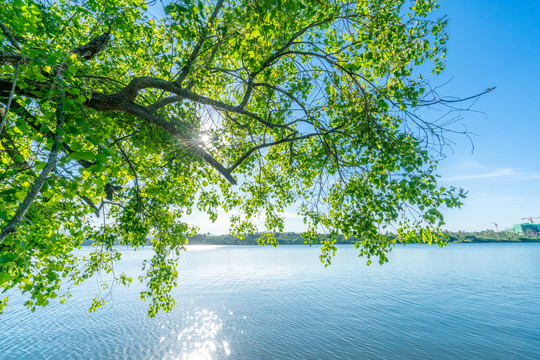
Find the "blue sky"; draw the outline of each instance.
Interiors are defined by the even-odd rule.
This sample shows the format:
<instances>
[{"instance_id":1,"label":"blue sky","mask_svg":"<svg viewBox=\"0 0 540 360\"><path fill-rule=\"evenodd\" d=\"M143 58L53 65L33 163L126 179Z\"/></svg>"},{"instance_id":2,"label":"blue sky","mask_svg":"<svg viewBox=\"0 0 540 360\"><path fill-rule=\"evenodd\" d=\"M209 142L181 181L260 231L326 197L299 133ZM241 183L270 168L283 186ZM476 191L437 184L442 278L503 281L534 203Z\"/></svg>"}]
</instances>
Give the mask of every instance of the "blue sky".
<instances>
[{"instance_id":1,"label":"blue sky","mask_svg":"<svg viewBox=\"0 0 540 360\"><path fill-rule=\"evenodd\" d=\"M452 184L468 190L469 194L462 209L445 212L448 230L471 230L496 229L491 222L497 222L500 230L522 221L521 217L540 216L540 112L538 108L540 104L540 18L540 1L445 0L441 2L440 12L449 15L448 31L450 38L448 45L447 69L437 82L451 82L440 90L443 94L466 96L493 86L498 88L479 99L473 108L484 113L466 113L461 121L473 134L474 152L467 138L453 137L456 144L439 166L442 184Z\"/></svg>"},{"instance_id":2,"label":"blue sky","mask_svg":"<svg viewBox=\"0 0 540 360\"><path fill-rule=\"evenodd\" d=\"M446 158L439 165L440 182L442 186L454 185L469 191L463 209L444 211L447 230L476 231L495 228L492 222L498 223L500 230L525 221L520 219L531 216L540 216L540 89L540 1L467 0L442 0L438 12L441 16L446 13L450 22L447 28L450 38L448 45L447 67L444 73L430 80L434 85L446 84L440 90L441 95L465 97L479 93L495 85L497 89L477 100L472 112L462 113L463 118L454 125L459 130L468 128L474 147L466 136L450 136L455 143L452 149L445 149ZM224 233L228 232L227 216L223 216L214 224L210 224L205 216L191 217L190 222L200 227L201 232ZM302 221L292 210L286 215L286 231L302 231Z\"/></svg>"}]
</instances>

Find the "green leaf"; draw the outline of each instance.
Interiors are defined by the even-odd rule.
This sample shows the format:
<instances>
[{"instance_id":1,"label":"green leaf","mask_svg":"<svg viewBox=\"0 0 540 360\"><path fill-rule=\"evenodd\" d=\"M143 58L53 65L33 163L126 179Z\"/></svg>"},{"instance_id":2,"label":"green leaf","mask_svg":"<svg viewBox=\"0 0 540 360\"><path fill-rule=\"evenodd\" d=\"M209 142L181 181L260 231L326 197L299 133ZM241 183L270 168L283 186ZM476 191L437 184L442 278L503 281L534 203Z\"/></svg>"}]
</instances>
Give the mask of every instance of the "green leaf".
<instances>
[{"instance_id":1,"label":"green leaf","mask_svg":"<svg viewBox=\"0 0 540 360\"><path fill-rule=\"evenodd\" d=\"M22 200L26 198L27 194L25 191L17 191L15 194L15 196L17 199Z\"/></svg>"},{"instance_id":2,"label":"green leaf","mask_svg":"<svg viewBox=\"0 0 540 360\"><path fill-rule=\"evenodd\" d=\"M6 265L10 263L15 259L15 255L12 253L5 253L1 255L0 256L0 265Z\"/></svg>"},{"instance_id":3,"label":"green leaf","mask_svg":"<svg viewBox=\"0 0 540 360\"><path fill-rule=\"evenodd\" d=\"M36 160L35 165L36 170L40 171L41 170L46 166L46 163L41 161L37 161Z\"/></svg>"},{"instance_id":4,"label":"green leaf","mask_svg":"<svg viewBox=\"0 0 540 360\"><path fill-rule=\"evenodd\" d=\"M6 272L2 271L0 271L0 286L1 286L10 281L15 278L14 277L14 276Z\"/></svg>"},{"instance_id":5,"label":"green leaf","mask_svg":"<svg viewBox=\"0 0 540 360\"><path fill-rule=\"evenodd\" d=\"M71 158L77 161L80 160L92 161L95 160L96 156L93 152L89 151L77 151L79 152L75 152L70 155Z\"/></svg>"}]
</instances>

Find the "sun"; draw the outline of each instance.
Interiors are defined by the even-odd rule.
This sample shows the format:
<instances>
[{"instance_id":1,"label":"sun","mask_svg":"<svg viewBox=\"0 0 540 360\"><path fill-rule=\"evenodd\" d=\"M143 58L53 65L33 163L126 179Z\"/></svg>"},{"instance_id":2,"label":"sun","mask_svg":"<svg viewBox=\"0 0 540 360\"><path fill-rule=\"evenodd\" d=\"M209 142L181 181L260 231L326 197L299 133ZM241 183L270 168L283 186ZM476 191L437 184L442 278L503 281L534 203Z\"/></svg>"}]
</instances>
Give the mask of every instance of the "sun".
<instances>
[{"instance_id":1,"label":"sun","mask_svg":"<svg viewBox=\"0 0 540 360\"><path fill-rule=\"evenodd\" d=\"M201 134L200 137L200 141L205 145L209 143L210 141L210 136L207 134Z\"/></svg>"}]
</instances>

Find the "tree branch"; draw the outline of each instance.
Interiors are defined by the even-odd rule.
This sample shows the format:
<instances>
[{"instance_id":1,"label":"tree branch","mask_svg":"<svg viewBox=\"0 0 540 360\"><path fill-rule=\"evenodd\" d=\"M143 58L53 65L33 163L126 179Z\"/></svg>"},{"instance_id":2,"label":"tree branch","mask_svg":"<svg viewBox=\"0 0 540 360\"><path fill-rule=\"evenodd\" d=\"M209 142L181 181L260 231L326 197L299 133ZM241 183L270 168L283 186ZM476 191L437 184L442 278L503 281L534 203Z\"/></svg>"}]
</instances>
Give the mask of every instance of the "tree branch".
<instances>
[{"instance_id":1,"label":"tree branch","mask_svg":"<svg viewBox=\"0 0 540 360\"><path fill-rule=\"evenodd\" d=\"M12 107L17 110L22 112L22 118L37 132L48 138L54 136L54 133L45 131L43 131L41 127L37 125L38 121L26 108L21 105L16 101L12 103ZM83 159L80 159L76 162L84 168L88 168L94 165L94 163ZM71 148L66 142L62 142L62 148L69 154L75 153Z\"/></svg>"},{"instance_id":2,"label":"tree branch","mask_svg":"<svg viewBox=\"0 0 540 360\"><path fill-rule=\"evenodd\" d=\"M2 117L0 121L0 132L1 134L3 130L6 122L7 121L7 117L16 88L19 72L19 63L17 60L14 78L11 90L8 99L5 109L4 109Z\"/></svg>"},{"instance_id":3,"label":"tree branch","mask_svg":"<svg viewBox=\"0 0 540 360\"><path fill-rule=\"evenodd\" d=\"M116 145L120 151L124 159L128 164L134 176L135 183L136 187L137 203L137 212L141 211L140 210L140 190L138 178L138 175L132 163L123 149L117 142Z\"/></svg>"},{"instance_id":4,"label":"tree branch","mask_svg":"<svg viewBox=\"0 0 540 360\"><path fill-rule=\"evenodd\" d=\"M319 133L314 133L303 135L304 136L293 137L294 133L285 138L269 143L263 143L254 147L250 149L243 155L232 165L226 170L231 172L235 169L250 156L256 151L265 148L277 145L284 143L291 143L295 141L302 140L317 136L323 136L328 135L340 129L343 125L332 129L325 132Z\"/></svg>"},{"instance_id":5,"label":"tree branch","mask_svg":"<svg viewBox=\"0 0 540 360\"><path fill-rule=\"evenodd\" d=\"M244 110L245 107L249 101L254 88L253 79L251 76L246 84L247 88L244 94L243 98L241 102L237 107L239 109Z\"/></svg>"},{"instance_id":6,"label":"tree branch","mask_svg":"<svg viewBox=\"0 0 540 360\"><path fill-rule=\"evenodd\" d=\"M49 154L48 160L45 166L42 170L38 178L34 183L31 189L17 210L14 216L4 228L0 231L0 245L6 237L16 231L17 227L24 217L27 211L41 190L49 174L55 166L61 146L64 123L64 117L63 108L64 104L63 95L63 90L60 90L59 98L56 110L57 126L52 148Z\"/></svg>"},{"instance_id":7,"label":"tree branch","mask_svg":"<svg viewBox=\"0 0 540 360\"><path fill-rule=\"evenodd\" d=\"M1 28L3 32L10 41L13 46L18 50L21 51L21 49L20 45L13 35L9 30L3 23L0 19L0 28Z\"/></svg>"},{"instance_id":8,"label":"tree branch","mask_svg":"<svg viewBox=\"0 0 540 360\"><path fill-rule=\"evenodd\" d=\"M259 69L251 73L251 77L255 77L267 67L271 65L272 63L283 55L284 51L294 44L294 41L301 36L310 29L317 26L322 25L326 23L337 19L338 17L329 18L319 21L312 23L301 29L291 36L288 42L273 54L268 57L259 68Z\"/></svg>"},{"instance_id":9,"label":"tree branch","mask_svg":"<svg viewBox=\"0 0 540 360\"><path fill-rule=\"evenodd\" d=\"M2 145L5 150L9 155L16 165L24 169L32 169L28 163L17 147L11 136L7 133L5 127L1 133L0 131L0 141ZM17 160L17 155L21 156L23 160Z\"/></svg>"},{"instance_id":10,"label":"tree branch","mask_svg":"<svg viewBox=\"0 0 540 360\"><path fill-rule=\"evenodd\" d=\"M206 28L202 31L198 41L191 54L186 64L182 69L176 81L177 85L182 83L189 73L191 69L192 64L195 60L199 54L201 48L204 43L208 30L212 25L223 4L224 0L218 0L218 1L208 21Z\"/></svg>"},{"instance_id":11,"label":"tree branch","mask_svg":"<svg viewBox=\"0 0 540 360\"><path fill-rule=\"evenodd\" d=\"M162 118L146 107L139 105L127 100L121 93L109 95L94 94L91 99L84 104L88 107L103 111L117 111L131 114L149 122L164 130L180 141L181 144L199 156L225 177L231 184L236 185L236 180L224 166L216 160L200 146L194 145L194 141L188 138L172 123ZM169 82L157 79L160 82L175 85Z\"/></svg>"},{"instance_id":12,"label":"tree branch","mask_svg":"<svg viewBox=\"0 0 540 360\"><path fill-rule=\"evenodd\" d=\"M164 98L151 105L147 106L148 110L155 111L167 105L178 102L184 100L184 97L176 95Z\"/></svg>"},{"instance_id":13,"label":"tree branch","mask_svg":"<svg viewBox=\"0 0 540 360\"><path fill-rule=\"evenodd\" d=\"M276 86L266 83L254 83L253 86L256 87L262 86L267 87L282 93L284 94L300 106L306 115L308 115L308 112L306 108L302 102L298 100L298 99L289 92Z\"/></svg>"},{"instance_id":14,"label":"tree branch","mask_svg":"<svg viewBox=\"0 0 540 360\"><path fill-rule=\"evenodd\" d=\"M0 50L0 65L6 64L9 65L13 65L17 63L26 64L28 63L28 59L17 53L8 51Z\"/></svg>"},{"instance_id":15,"label":"tree branch","mask_svg":"<svg viewBox=\"0 0 540 360\"><path fill-rule=\"evenodd\" d=\"M100 217L100 213L102 206L101 206L98 208L92 201L92 200L87 197L88 196L78 194L85 203L91 207L94 211L94 213L98 219Z\"/></svg>"}]
</instances>

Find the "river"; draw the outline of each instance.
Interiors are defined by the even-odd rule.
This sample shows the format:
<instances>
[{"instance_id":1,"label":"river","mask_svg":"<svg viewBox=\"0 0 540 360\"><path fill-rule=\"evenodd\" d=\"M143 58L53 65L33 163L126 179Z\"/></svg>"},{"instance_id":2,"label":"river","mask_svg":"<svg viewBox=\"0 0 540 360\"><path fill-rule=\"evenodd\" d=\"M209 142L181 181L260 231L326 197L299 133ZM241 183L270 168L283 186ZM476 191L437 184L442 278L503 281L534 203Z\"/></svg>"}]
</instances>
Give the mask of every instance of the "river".
<instances>
[{"instance_id":1,"label":"river","mask_svg":"<svg viewBox=\"0 0 540 360\"><path fill-rule=\"evenodd\" d=\"M0 359L369 359L540 359L540 243L516 244L451 244L442 249L425 245L399 246L390 253L390 262L380 267L376 262L368 267L352 246L341 246L331 266L325 269L318 260L319 248L300 246L263 247L249 246L192 246L180 256L180 285L173 291L178 304L171 313L160 313L154 318L146 318L147 305L138 299L139 286L116 287L107 306L90 315L87 310L99 286L96 278L74 289L72 298L62 305L56 301L32 314L21 305L25 301L14 293L0 320ZM118 270L136 271L142 261L150 256L150 251L126 252Z\"/></svg>"}]
</instances>

